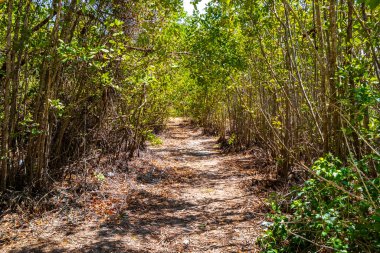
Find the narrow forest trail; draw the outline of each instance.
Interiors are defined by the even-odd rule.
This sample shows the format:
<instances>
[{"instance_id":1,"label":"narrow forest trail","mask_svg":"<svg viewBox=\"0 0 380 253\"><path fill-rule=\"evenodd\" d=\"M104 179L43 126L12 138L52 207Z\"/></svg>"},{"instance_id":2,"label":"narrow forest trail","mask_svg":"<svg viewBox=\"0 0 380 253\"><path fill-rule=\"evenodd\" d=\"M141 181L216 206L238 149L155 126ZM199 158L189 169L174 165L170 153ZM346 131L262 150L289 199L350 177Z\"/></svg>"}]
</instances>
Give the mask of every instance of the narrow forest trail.
<instances>
[{"instance_id":1,"label":"narrow forest trail","mask_svg":"<svg viewBox=\"0 0 380 253\"><path fill-rule=\"evenodd\" d=\"M250 193L245 191L242 187L247 179L235 166L228 166L231 156L222 155L216 144L216 138L203 135L199 129L192 128L180 119L169 122L167 131L163 137L163 146L156 148L151 148L152 152L168 160L166 161L179 170L186 171L191 174L189 181L178 180L166 186L166 190L170 192L174 197L175 204L167 209L161 209L152 220L156 231L161 231L158 252L175 252L179 251L202 252L225 252L254 251L255 247L254 243L259 232L254 221L255 213L252 209L257 206L258 199Z\"/></svg>"},{"instance_id":2,"label":"narrow forest trail","mask_svg":"<svg viewBox=\"0 0 380 253\"><path fill-rule=\"evenodd\" d=\"M182 118L170 119L166 130L161 136L163 143L159 146L150 146L146 152L129 165L135 168L135 178L130 175L126 176L118 172L101 187L102 197L96 200L97 205L110 205L110 200L115 207L106 219L87 210L85 220L72 219L67 223L68 217L61 214L45 216L43 221L34 221L29 235L18 236L17 240L6 248L8 252L257 252L256 239L260 232L260 224L265 216L263 203L258 194L245 186L259 175L252 165L253 154L223 154L217 147L216 138L203 135L201 129L193 127Z\"/></svg>"}]
</instances>

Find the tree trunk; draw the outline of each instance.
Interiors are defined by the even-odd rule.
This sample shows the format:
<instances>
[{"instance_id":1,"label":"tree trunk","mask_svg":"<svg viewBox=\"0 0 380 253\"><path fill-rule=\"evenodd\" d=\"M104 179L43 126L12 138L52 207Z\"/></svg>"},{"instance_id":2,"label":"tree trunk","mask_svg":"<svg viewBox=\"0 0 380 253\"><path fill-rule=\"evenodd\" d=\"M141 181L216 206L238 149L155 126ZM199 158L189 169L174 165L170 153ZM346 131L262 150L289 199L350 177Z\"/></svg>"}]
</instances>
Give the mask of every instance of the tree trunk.
<instances>
[{"instance_id":1,"label":"tree trunk","mask_svg":"<svg viewBox=\"0 0 380 253\"><path fill-rule=\"evenodd\" d=\"M7 47L6 72L6 76L4 86L4 103L3 105L4 115L2 127L1 152L0 157L1 162L0 173L0 191L4 191L6 189L9 164L9 128L10 106L9 102L10 94L11 78L13 65L12 58L12 22L13 4L13 0L8 0L7 13L8 20L7 29Z\"/></svg>"}]
</instances>

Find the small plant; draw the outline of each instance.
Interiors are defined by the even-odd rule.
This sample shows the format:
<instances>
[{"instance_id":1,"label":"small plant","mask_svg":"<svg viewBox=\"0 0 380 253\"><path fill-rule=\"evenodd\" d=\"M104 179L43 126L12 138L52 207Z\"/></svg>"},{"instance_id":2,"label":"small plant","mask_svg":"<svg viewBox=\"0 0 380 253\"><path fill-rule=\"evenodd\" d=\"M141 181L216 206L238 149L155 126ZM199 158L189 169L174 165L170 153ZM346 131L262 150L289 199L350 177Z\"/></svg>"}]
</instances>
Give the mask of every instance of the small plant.
<instances>
[{"instance_id":1,"label":"small plant","mask_svg":"<svg viewBox=\"0 0 380 253\"><path fill-rule=\"evenodd\" d=\"M147 136L147 140L149 141L152 146L158 146L162 144L163 143L161 139L156 135L151 132L148 132L146 136Z\"/></svg>"},{"instance_id":2,"label":"small plant","mask_svg":"<svg viewBox=\"0 0 380 253\"><path fill-rule=\"evenodd\" d=\"M104 174L100 172L101 173L94 173L95 178L99 181L101 182L105 181L106 178L105 178Z\"/></svg>"},{"instance_id":3,"label":"small plant","mask_svg":"<svg viewBox=\"0 0 380 253\"><path fill-rule=\"evenodd\" d=\"M51 108L55 109L57 113L58 118L59 117L63 117L62 116L64 112L65 107L62 102L58 99L49 99L49 101Z\"/></svg>"},{"instance_id":4,"label":"small plant","mask_svg":"<svg viewBox=\"0 0 380 253\"><path fill-rule=\"evenodd\" d=\"M305 182L303 187L296 188L286 197L275 196L271 199L272 213L269 218L274 222L258 241L265 252L373 252L378 252L380 248L380 198L379 191L380 181L378 177L373 179L367 178L363 172L371 159L372 165L376 158L372 156L362 160L349 167L344 166L339 160L331 155L327 156L316 161L312 167L315 176ZM376 170L380 169L377 157Z\"/></svg>"},{"instance_id":5,"label":"small plant","mask_svg":"<svg viewBox=\"0 0 380 253\"><path fill-rule=\"evenodd\" d=\"M231 135L228 139L228 145L231 146L235 144L237 139L237 137L235 133L231 134Z\"/></svg>"}]
</instances>

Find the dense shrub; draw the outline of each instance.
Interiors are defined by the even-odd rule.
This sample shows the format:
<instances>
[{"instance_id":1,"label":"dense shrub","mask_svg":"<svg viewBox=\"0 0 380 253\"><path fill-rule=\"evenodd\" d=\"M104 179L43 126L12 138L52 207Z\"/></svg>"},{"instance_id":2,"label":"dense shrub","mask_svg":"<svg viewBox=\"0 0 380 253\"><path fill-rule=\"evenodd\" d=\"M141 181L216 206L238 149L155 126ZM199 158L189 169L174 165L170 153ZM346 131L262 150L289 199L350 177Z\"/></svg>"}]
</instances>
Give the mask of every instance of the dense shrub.
<instances>
[{"instance_id":1,"label":"dense shrub","mask_svg":"<svg viewBox=\"0 0 380 253\"><path fill-rule=\"evenodd\" d=\"M295 188L290 194L284 197L275 196L271 201L273 211L270 217L273 221L259 242L265 252L380 252L380 200L379 195L380 177L371 178L367 176L371 170L370 165L379 172L379 165L380 157L372 155L345 167L339 160L330 154L316 161L312 167L313 177L306 181L302 187Z\"/></svg>"}]
</instances>

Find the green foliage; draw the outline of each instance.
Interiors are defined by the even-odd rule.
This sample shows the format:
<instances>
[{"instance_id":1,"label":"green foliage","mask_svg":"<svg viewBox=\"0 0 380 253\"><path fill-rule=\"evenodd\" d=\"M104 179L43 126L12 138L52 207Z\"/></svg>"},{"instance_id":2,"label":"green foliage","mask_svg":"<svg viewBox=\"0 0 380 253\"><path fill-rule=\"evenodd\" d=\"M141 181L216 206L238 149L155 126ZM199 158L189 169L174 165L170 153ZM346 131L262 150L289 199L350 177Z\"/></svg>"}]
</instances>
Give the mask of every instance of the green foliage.
<instances>
[{"instance_id":1,"label":"green foliage","mask_svg":"<svg viewBox=\"0 0 380 253\"><path fill-rule=\"evenodd\" d=\"M331 155L327 155L314 163L312 170L317 176L313 177L305 182L303 186L293 189L292 193L285 197L277 196L273 198L271 202L273 213L269 218L274 222L260 239L259 243L265 252L315 252L322 249L332 249L336 252L376 252L380 250L380 196L379 192L380 178L369 179L365 176L369 166L376 166L376 171L380 171L379 156L370 156L350 166L345 166L336 158ZM340 185L343 189L337 189L334 185Z\"/></svg>"},{"instance_id":2,"label":"green foliage","mask_svg":"<svg viewBox=\"0 0 380 253\"><path fill-rule=\"evenodd\" d=\"M94 173L95 178L100 182L102 182L106 180L106 179L103 173Z\"/></svg>"},{"instance_id":3,"label":"green foliage","mask_svg":"<svg viewBox=\"0 0 380 253\"><path fill-rule=\"evenodd\" d=\"M163 143L161 139L156 135L150 131L146 134L147 141L148 140L152 146L158 146L162 144Z\"/></svg>"},{"instance_id":4,"label":"green foliage","mask_svg":"<svg viewBox=\"0 0 380 253\"><path fill-rule=\"evenodd\" d=\"M233 146L236 141L236 134L233 133L230 137L229 136L227 143L228 141L228 145Z\"/></svg>"},{"instance_id":5,"label":"green foliage","mask_svg":"<svg viewBox=\"0 0 380 253\"><path fill-rule=\"evenodd\" d=\"M380 251L379 234L379 164L378 149L380 137L379 54L379 0L342 1L293 1L252 0L234 1L209 1L204 15L196 11L190 18L183 14L180 0L118 1L58 1L63 4L58 9L56 1L13 1L13 9L7 7L11 1L0 5L0 42L0 107L1 151L3 158L9 158L9 163L1 163L2 181L11 188L19 178L26 185L43 184L49 180L50 170L63 171L61 166L86 154L83 145L83 137L87 138L85 147L101 147L103 152L122 151L114 145L122 146L131 158L147 139L153 146L163 143L156 135L170 115L189 116L212 133L220 134L222 140L230 136L226 144L238 148L247 148L251 145L260 145L268 149L281 167L290 167L292 161L302 160L308 162L331 150L339 159L329 155L316 161L312 168L314 176L286 197L272 202L273 224L259 243L268 252L318 251L323 248L340 252ZM100 181L105 181L104 174L93 175ZM8 55L12 71L6 71ZM20 160L28 161L23 165L17 166ZM101 136L107 136L107 140L99 140ZM317 14L320 10L322 14L319 21ZM320 20L320 31L316 31ZM7 36L11 35L10 46Z\"/></svg>"},{"instance_id":6,"label":"green foliage","mask_svg":"<svg viewBox=\"0 0 380 253\"><path fill-rule=\"evenodd\" d=\"M53 109L55 109L56 112L58 117L61 117L63 115L65 107L59 99L49 99L50 105Z\"/></svg>"},{"instance_id":7,"label":"green foliage","mask_svg":"<svg viewBox=\"0 0 380 253\"><path fill-rule=\"evenodd\" d=\"M0 164L0 184L11 187L27 185L34 189L47 186L50 179L47 175L60 175L62 166L86 154L90 150L85 150L81 144L85 137L88 149L101 145L103 152L111 152L121 147L131 158L137 149L144 147L146 133L160 130L169 114L176 85L173 80L179 76L176 66L181 59L173 57L173 52L181 51L183 43L183 27L179 22L181 1L175 0L125 1L121 4L111 1L24 1L14 0L0 5L1 20L0 25L0 84L0 136L2 157L6 154L11 158L8 164L4 163ZM6 72L8 55L12 59L9 63L12 71ZM26 160L25 167L17 166L19 160ZM97 136L107 136L100 144ZM158 139L150 136L154 143L159 143ZM6 86L8 97L4 98ZM11 35L10 42L6 36ZM4 111L10 114L7 118Z\"/></svg>"},{"instance_id":8,"label":"green foliage","mask_svg":"<svg viewBox=\"0 0 380 253\"><path fill-rule=\"evenodd\" d=\"M377 8L380 4L380 0L359 0L359 2L364 3L369 5L371 9L373 9Z\"/></svg>"}]
</instances>

